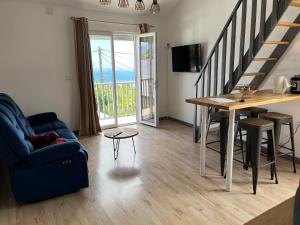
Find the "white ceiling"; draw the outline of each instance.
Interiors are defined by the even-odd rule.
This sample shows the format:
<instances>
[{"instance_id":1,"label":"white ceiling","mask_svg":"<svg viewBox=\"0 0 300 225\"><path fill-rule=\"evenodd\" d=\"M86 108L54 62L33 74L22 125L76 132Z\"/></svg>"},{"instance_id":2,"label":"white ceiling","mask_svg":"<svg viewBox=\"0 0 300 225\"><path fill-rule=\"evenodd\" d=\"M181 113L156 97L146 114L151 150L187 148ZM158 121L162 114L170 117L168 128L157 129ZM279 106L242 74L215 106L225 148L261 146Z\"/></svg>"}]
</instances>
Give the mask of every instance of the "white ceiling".
<instances>
[{"instance_id":1,"label":"white ceiling","mask_svg":"<svg viewBox=\"0 0 300 225\"><path fill-rule=\"evenodd\" d=\"M120 0L111 0L112 4L108 6L103 6L99 4L99 0L27 0L27 1L59 5L65 5L75 7L82 8L90 10L94 10L101 11L109 13L128 14L143 15L148 15L152 14L149 11L150 7L152 3L152 0L144 0L145 6L146 6L146 10L140 12L135 10L135 4L136 0L129 0L130 7L128 8L119 8L118 5L118 1ZM160 15L167 15L175 9L175 7L183 0L157 0L161 7L161 10Z\"/></svg>"}]
</instances>

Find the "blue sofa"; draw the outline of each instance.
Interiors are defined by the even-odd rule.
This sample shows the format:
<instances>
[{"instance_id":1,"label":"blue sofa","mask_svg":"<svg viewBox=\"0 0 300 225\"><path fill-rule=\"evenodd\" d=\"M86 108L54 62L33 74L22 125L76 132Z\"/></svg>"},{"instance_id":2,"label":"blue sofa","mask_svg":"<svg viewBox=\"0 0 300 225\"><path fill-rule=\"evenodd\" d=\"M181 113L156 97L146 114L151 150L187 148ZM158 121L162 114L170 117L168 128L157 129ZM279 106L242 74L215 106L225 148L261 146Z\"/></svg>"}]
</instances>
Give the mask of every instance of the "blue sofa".
<instances>
[{"instance_id":1,"label":"blue sofa","mask_svg":"<svg viewBox=\"0 0 300 225\"><path fill-rule=\"evenodd\" d=\"M7 95L0 93L0 155L9 169L11 186L17 202L34 202L77 191L81 189L89 186L87 162L88 156L84 148L79 142L73 132L68 128L64 122L60 121L55 113L43 113L26 118L14 100ZM52 132L66 139L65 143L51 145L40 149L34 149L33 145L27 139L28 136L34 134L44 134Z\"/></svg>"}]
</instances>

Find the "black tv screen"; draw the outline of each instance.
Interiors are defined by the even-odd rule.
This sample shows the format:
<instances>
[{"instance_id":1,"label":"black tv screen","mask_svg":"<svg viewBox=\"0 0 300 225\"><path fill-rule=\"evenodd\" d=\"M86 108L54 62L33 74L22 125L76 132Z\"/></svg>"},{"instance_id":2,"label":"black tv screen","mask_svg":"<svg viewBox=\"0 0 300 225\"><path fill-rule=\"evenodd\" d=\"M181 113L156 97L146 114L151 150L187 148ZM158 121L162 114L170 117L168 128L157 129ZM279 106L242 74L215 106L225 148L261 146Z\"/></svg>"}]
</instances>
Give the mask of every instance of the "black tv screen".
<instances>
[{"instance_id":1,"label":"black tv screen","mask_svg":"<svg viewBox=\"0 0 300 225\"><path fill-rule=\"evenodd\" d=\"M173 72L200 72L201 68L201 46L200 44L196 44L194 45L190 45L174 47L172 49L172 58Z\"/></svg>"}]
</instances>

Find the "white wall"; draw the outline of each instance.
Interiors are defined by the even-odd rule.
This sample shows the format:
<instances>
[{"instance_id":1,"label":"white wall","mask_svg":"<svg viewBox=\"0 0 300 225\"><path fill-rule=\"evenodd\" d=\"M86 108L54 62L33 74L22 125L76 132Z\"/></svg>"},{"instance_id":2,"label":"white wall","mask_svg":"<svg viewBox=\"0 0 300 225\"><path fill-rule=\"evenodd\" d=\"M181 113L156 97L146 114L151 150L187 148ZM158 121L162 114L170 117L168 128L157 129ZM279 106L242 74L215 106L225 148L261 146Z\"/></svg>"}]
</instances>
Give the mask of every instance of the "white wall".
<instances>
[{"instance_id":1,"label":"white wall","mask_svg":"<svg viewBox=\"0 0 300 225\"><path fill-rule=\"evenodd\" d=\"M155 25L155 30L158 34L158 47L159 51L158 58L159 83L160 91L160 115L165 117L166 113L166 58L164 46L166 46L165 41L164 22L155 17L122 16L109 14L93 11L87 11L69 7L44 5L37 3L32 3L5 1L0 1L0 28L1 32L0 39L0 92L4 92L10 94L17 102L27 115L48 111L54 111L74 130L78 129L79 123L79 99L77 78L76 71L73 28L72 20L68 19L72 16L85 16L93 19L106 20L120 22L138 23L145 22ZM113 26L109 26L91 24L93 29L106 30ZM125 31L132 31L132 27L120 26L117 29L114 25L114 30Z\"/></svg>"},{"instance_id":2,"label":"white wall","mask_svg":"<svg viewBox=\"0 0 300 225\"><path fill-rule=\"evenodd\" d=\"M185 0L170 16L168 20L168 41L172 46L196 43L202 43L204 52L203 57L204 62L215 43L217 38L225 24L237 1L238 0L228 0L224 1L214 0ZM180 73L175 73L171 72L171 60L169 59L168 86L168 108L169 116L176 118L189 123L193 123L194 106L185 103L185 99L190 98L195 96L195 89L192 87L198 74ZM292 76L296 74L300 74L300 34L296 39L271 73L269 78L261 88L272 88L275 78L280 75ZM300 102L290 102L282 104L276 104L266 107L271 110L290 114L294 116L295 124L300 122ZM300 157L300 131L296 136L297 156ZM291 9L284 17L285 21L294 17L296 12ZM267 48L258 54L261 57L267 57L267 55L273 49ZM271 38L278 38L282 36L282 27ZM257 71L262 64L251 66L250 70ZM287 132L286 128L283 133L282 142L287 140ZM169 50L169 58L172 56Z\"/></svg>"},{"instance_id":3,"label":"white wall","mask_svg":"<svg viewBox=\"0 0 300 225\"><path fill-rule=\"evenodd\" d=\"M228 0L224 1L214 0L185 0L170 16L168 20L168 42L172 46L182 45L196 43L202 43L203 61L206 59L209 52L215 43L236 2L236 0ZM168 94L168 111L170 116L189 123L193 123L194 107L190 104L185 103L185 99L190 98L195 96L195 91L194 84L197 78L198 74L194 73L173 73L171 66L171 52L169 49L169 53Z\"/></svg>"}]
</instances>

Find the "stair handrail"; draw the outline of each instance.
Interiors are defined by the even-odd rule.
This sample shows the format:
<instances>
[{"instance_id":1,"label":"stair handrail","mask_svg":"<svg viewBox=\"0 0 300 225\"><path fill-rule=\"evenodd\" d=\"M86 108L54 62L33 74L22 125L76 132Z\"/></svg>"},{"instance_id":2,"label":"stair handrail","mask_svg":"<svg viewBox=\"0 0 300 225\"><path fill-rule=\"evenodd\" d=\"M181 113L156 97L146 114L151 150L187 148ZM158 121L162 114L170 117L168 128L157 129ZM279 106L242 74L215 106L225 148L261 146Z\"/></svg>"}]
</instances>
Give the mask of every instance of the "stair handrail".
<instances>
[{"instance_id":1,"label":"stair handrail","mask_svg":"<svg viewBox=\"0 0 300 225\"><path fill-rule=\"evenodd\" d=\"M195 81L195 86L197 86L203 75L203 74L207 67L211 59L214 54L216 49L223 37L225 32L226 32L231 23L234 16L237 12L244 0L239 0L225 25L214 46L210 54L209 55L205 64L202 68L196 82Z\"/></svg>"}]
</instances>

